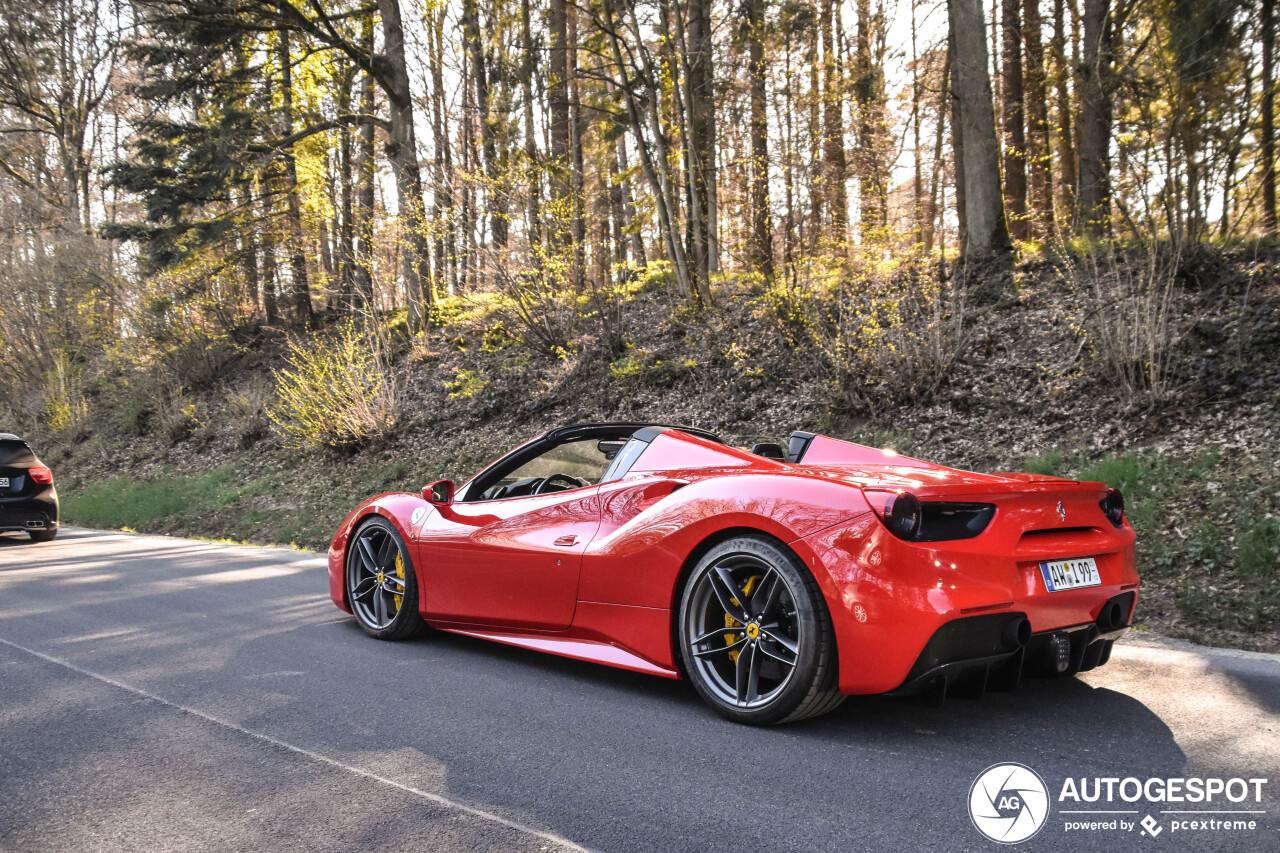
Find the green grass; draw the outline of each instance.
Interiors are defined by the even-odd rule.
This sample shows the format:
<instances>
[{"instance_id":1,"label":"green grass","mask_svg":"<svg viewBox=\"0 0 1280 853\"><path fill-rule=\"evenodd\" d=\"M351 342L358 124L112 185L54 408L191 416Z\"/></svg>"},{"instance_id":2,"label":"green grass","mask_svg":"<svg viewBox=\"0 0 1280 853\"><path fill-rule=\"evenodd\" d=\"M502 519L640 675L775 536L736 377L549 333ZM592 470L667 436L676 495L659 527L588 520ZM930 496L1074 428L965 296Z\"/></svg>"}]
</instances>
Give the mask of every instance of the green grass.
<instances>
[{"instance_id":1,"label":"green grass","mask_svg":"<svg viewBox=\"0 0 1280 853\"><path fill-rule=\"evenodd\" d=\"M169 526L171 522L222 510L243 498L259 493L266 484L266 478L239 484L229 468L219 468L204 474L193 476L163 476L150 480L119 477L87 486L63 495L61 506L62 519L73 525L115 529L127 527L139 530L156 529Z\"/></svg>"},{"instance_id":2,"label":"green grass","mask_svg":"<svg viewBox=\"0 0 1280 853\"><path fill-rule=\"evenodd\" d=\"M1207 452L1188 462L1150 454L1128 453L1087 463L1048 456L1030 462L1027 468L1104 482L1122 491L1126 504L1126 515L1136 532L1139 569L1145 580L1174 590L1178 611L1192 624L1230 630L1255 631L1274 630L1280 623L1280 521L1275 517L1280 490L1274 455L1244 461L1239 457L1224 458L1217 452Z\"/></svg>"}]
</instances>

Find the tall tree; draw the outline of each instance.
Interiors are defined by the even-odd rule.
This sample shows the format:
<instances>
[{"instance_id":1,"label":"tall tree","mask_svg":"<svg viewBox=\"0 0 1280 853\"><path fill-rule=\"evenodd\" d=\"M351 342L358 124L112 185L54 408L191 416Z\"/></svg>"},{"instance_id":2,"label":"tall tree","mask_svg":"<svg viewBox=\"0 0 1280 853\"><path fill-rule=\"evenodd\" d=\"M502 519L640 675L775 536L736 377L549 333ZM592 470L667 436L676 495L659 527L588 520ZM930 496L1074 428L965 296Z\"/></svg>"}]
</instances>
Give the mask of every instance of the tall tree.
<instances>
[{"instance_id":1,"label":"tall tree","mask_svg":"<svg viewBox=\"0 0 1280 853\"><path fill-rule=\"evenodd\" d=\"M312 305L307 266L307 252L303 229L296 160L292 143L282 146L281 157L283 163L287 209L286 214L289 236L289 252L292 304L295 322L300 325L310 324L312 316ZM278 35L277 45L281 78L280 94L281 106L280 112L284 138L291 138L293 133L293 106L292 59L289 30L282 30Z\"/></svg>"},{"instance_id":2,"label":"tall tree","mask_svg":"<svg viewBox=\"0 0 1280 853\"><path fill-rule=\"evenodd\" d=\"M1260 224L1264 233L1273 234L1276 230L1276 208L1277 202L1275 164L1275 74L1274 70L1275 36L1275 0L1262 0L1260 13L1260 24L1262 48L1262 74L1260 148L1261 167L1260 176L1263 197Z\"/></svg>"},{"instance_id":3,"label":"tall tree","mask_svg":"<svg viewBox=\"0 0 1280 853\"><path fill-rule=\"evenodd\" d=\"M687 82L685 94L688 114L689 160L689 177L692 202L688 217L692 225L692 241L696 289L701 301L708 304L711 300L710 275L718 266L715 234L716 168L716 143L714 74L711 14L711 0L689 0L687 7L688 18L685 78Z\"/></svg>"},{"instance_id":4,"label":"tall tree","mask_svg":"<svg viewBox=\"0 0 1280 853\"><path fill-rule=\"evenodd\" d=\"M1110 172L1110 147L1112 128L1113 93L1112 70L1113 62L1112 25L1110 0L1084 0L1082 20L1083 28L1082 61L1078 70L1078 84L1081 100L1079 120L1079 184L1076 196L1075 220L1077 229L1093 235L1099 235L1109 230L1111 203Z\"/></svg>"},{"instance_id":5,"label":"tall tree","mask_svg":"<svg viewBox=\"0 0 1280 853\"><path fill-rule=\"evenodd\" d=\"M767 279L772 278L774 270L769 184L768 116L767 76L768 68L765 52L765 17L764 0L746 0L744 9L748 52L750 91L750 124L751 146L749 205L751 220L749 251L752 267Z\"/></svg>"},{"instance_id":6,"label":"tall tree","mask_svg":"<svg viewBox=\"0 0 1280 853\"><path fill-rule=\"evenodd\" d=\"M1023 15L1023 42L1025 49L1024 77L1026 82L1025 93L1028 132L1027 159L1031 180L1032 218L1041 238L1052 235L1054 220L1051 146L1044 50L1042 40L1042 20L1039 0L1024 0Z\"/></svg>"},{"instance_id":7,"label":"tall tree","mask_svg":"<svg viewBox=\"0 0 1280 853\"><path fill-rule=\"evenodd\" d=\"M957 140L957 174L963 173L964 253L968 258L982 258L1006 253L1011 248L1001 190L999 167L999 149L995 130L994 109L988 65L985 25L981 0L949 0L948 5L951 46L951 84L955 107L954 134Z\"/></svg>"},{"instance_id":8,"label":"tall tree","mask_svg":"<svg viewBox=\"0 0 1280 853\"><path fill-rule=\"evenodd\" d=\"M355 302L361 308L372 305L374 296L373 281L375 219L375 128L373 117L376 111L375 79L372 73L366 71L361 74L360 110L363 115L360 122L356 150L356 213L354 219L354 247L353 251ZM373 56L374 42L374 25L372 16L367 16L362 25L361 43L369 54Z\"/></svg>"},{"instance_id":9,"label":"tall tree","mask_svg":"<svg viewBox=\"0 0 1280 853\"><path fill-rule=\"evenodd\" d=\"M551 214L551 246L562 250L570 244L567 224L570 217L571 195L572 139L569 99L568 12L566 0L550 0L548 22L550 42L547 96L550 119L550 146L549 153L553 207Z\"/></svg>"},{"instance_id":10,"label":"tall tree","mask_svg":"<svg viewBox=\"0 0 1280 853\"><path fill-rule=\"evenodd\" d=\"M384 71L383 87L386 92L391 115L391 130L388 151L396 178L398 207L407 250L402 253L410 327L416 333L424 328L423 302L430 306L433 298L430 282L430 248L425 219L424 199L418 160L415 129L413 96L409 80L405 42L399 0L378 0L384 41L384 53L380 64Z\"/></svg>"},{"instance_id":11,"label":"tall tree","mask_svg":"<svg viewBox=\"0 0 1280 853\"><path fill-rule=\"evenodd\" d=\"M848 203L846 189L847 167L845 153L843 104L844 96L841 76L837 73L837 58L836 33L834 25L835 0L821 0L820 26L822 50L822 186L826 211L830 215L833 236L837 243L844 242L848 219Z\"/></svg>"},{"instance_id":12,"label":"tall tree","mask_svg":"<svg viewBox=\"0 0 1280 853\"><path fill-rule=\"evenodd\" d=\"M1077 180L1077 164L1072 115L1073 107L1069 87L1071 71L1067 58L1066 0L1054 0L1053 36L1050 45L1050 51L1053 69L1055 118L1055 139L1058 153L1057 160L1059 166L1055 197L1058 210L1063 220L1071 220L1074 211ZM1075 0L1070 0L1074 9Z\"/></svg>"},{"instance_id":13,"label":"tall tree","mask_svg":"<svg viewBox=\"0 0 1280 853\"><path fill-rule=\"evenodd\" d=\"M1005 203L1011 237L1018 240L1030 239L1030 225L1027 215L1026 152L1022 50L1021 0L1001 0L1002 14L1002 119L1004 138L1003 161Z\"/></svg>"},{"instance_id":14,"label":"tall tree","mask_svg":"<svg viewBox=\"0 0 1280 853\"><path fill-rule=\"evenodd\" d=\"M498 165L497 144L495 140L495 118L492 113L489 83L489 59L486 49L486 40L482 34L477 0L463 0L463 36L469 52L477 118L481 133L481 142L484 174L486 179L485 193L490 232L494 246L501 249L506 247L508 233L506 215L502 208L501 176Z\"/></svg>"}]
</instances>

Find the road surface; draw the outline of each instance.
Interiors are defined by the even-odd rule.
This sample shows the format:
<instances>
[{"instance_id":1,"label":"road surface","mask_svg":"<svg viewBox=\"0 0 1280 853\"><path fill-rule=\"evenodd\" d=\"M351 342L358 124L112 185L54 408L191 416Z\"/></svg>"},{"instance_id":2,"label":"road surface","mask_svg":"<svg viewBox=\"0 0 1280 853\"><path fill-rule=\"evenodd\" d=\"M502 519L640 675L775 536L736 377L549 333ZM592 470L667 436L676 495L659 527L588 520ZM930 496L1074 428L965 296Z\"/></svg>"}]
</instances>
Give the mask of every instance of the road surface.
<instances>
[{"instance_id":1,"label":"road surface","mask_svg":"<svg viewBox=\"0 0 1280 853\"><path fill-rule=\"evenodd\" d=\"M1019 762L1043 777L1053 803L1041 833L1015 850L1280 850L1280 658L1140 638L1118 644L1109 666L1077 679L1030 681L1014 692L930 707L897 698L855 698L827 717L781 728L752 729L725 722L704 708L689 685L447 635L394 644L370 640L328 600L323 557L304 552L65 528L52 544L0 536L0 850L352 850L851 851L998 850L971 822L967 801L976 776L993 763ZM1130 824L1150 815L1158 824L1156 838L1121 829L1065 830L1072 804L1056 801L1066 778L1267 778L1261 802L1216 799L1211 807L1144 802L1112 804ZM1248 809L1256 829L1177 831L1171 810Z\"/></svg>"}]
</instances>

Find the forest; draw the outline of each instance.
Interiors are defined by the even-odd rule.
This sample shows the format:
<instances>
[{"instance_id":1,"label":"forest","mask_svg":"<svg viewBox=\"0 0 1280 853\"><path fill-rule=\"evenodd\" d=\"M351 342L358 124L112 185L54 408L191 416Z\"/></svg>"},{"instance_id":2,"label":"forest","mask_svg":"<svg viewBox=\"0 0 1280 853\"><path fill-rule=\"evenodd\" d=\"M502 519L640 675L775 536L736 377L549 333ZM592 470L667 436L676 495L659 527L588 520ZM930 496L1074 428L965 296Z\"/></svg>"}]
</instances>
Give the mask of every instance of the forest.
<instances>
[{"instance_id":1,"label":"forest","mask_svg":"<svg viewBox=\"0 0 1280 853\"><path fill-rule=\"evenodd\" d=\"M322 546L347 492L419 486L414 477L453 474L545 426L578 418L679 418L738 438L812 427L961 464L1092 474L1133 492L1151 533L1142 560L1164 583L1149 605L1153 623L1195 638L1280 648L1280 493L1274 437L1280 433L1280 248L1276 245L1275 0L403 0L49 0L0 3L0 427L41 438L64 469L69 521ZM327 497L284 525L266 493L316 486ZM1215 596L1236 596L1230 618Z\"/></svg>"}]
</instances>

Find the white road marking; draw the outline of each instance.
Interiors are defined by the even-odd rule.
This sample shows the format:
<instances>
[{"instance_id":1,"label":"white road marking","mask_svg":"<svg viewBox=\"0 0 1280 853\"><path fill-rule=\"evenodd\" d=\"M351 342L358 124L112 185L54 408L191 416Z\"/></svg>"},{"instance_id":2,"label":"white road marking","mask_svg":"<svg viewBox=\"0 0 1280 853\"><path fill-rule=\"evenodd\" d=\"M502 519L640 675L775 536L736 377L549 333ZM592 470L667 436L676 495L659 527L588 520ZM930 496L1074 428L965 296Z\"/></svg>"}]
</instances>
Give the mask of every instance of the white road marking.
<instances>
[{"instance_id":1,"label":"white road marking","mask_svg":"<svg viewBox=\"0 0 1280 853\"><path fill-rule=\"evenodd\" d=\"M170 700L137 687L83 668L65 660L34 650L0 637L1 644L82 675L176 710L188 714L263 742L415 796L445 808L462 812L544 840L570 850L590 853L587 849L565 838L507 819L488 811L464 804L440 795L418 789L265 734L248 729L238 724Z\"/></svg>"}]
</instances>

